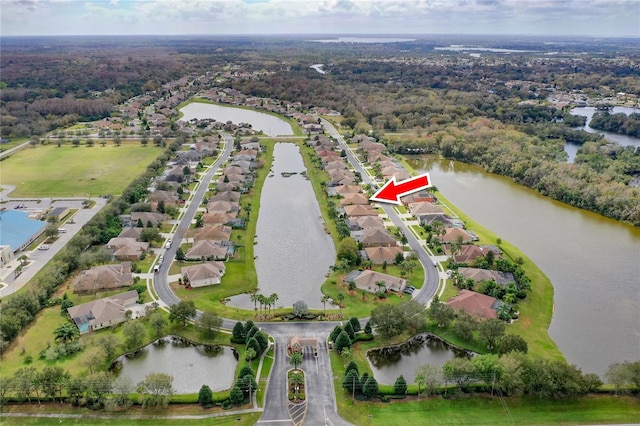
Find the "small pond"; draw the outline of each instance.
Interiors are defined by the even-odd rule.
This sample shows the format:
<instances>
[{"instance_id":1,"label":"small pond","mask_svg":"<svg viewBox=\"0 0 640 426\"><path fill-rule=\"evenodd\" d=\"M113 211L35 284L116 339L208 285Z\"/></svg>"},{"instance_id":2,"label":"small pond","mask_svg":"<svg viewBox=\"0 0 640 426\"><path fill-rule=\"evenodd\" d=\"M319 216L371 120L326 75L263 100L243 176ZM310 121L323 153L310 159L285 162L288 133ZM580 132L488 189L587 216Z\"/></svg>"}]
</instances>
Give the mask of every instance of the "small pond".
<instances>
[{"instance_id":1,"label":"small pond","mask_svg":"<svg viewBox=\"0 0 640 426\"><path fill-rule=\"evenodd\" d=\"M264 132L267 136L288 135L293 135L293 131L289 123L276 116L269 114L248 109L198 102L192 102L185 106L179 110L183 115L180 121L189 121L193 119L203 120L204 119L213 119L219 122L225 123L229 121L235 124L248 123L255 130Z\"/></svg>"},{"instance_id":2,"label":"small pond","mask_svg":"<svg viewBox=\"0 0 640 426\"><path fill-rule=\"evenodd\" d=\"M379 383L392 384L402 374L408 383L414 383L416 369L421 365L428 364L440 367L447 361L456 357L471 356L470 352L453 347L436 336L426 333L415 336L410 340L400 345L369 350L367 356L375 378Z\"/></svg>"},{"instance_id":3,"label":"small pond","mask_svg":"<svg viewBox=\"0 0 640 426\"><path fill-rule=\"evenodd\" d=\"M155 341L136 352L118 357L111 366L111 370L118 376L130 377L134 385L142 381L149 373L164 373L173 376L173 387L177 394L197 393L202 385L206 384L215 392L226 390L232 387L237 363L237 354L233 348L224 346L195 345L176 336L168 336Z\"/></svg>"}]
</instances>

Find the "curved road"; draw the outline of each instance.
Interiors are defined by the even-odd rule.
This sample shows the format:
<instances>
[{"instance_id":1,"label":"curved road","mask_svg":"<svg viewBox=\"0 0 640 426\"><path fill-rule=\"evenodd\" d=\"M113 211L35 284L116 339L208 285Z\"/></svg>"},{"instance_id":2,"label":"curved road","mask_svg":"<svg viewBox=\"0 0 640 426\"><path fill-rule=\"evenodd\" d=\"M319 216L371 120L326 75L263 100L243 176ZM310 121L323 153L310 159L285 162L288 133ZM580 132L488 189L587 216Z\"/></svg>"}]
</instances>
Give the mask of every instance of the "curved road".
<instances>
[{"instance_id":1,"label":"curved road","mask_svg":"<svg viewBox=\"0 0 640 426\"><path fill-rule=\"evenodd\" d=\"M306 323L255 323L259 328L275 338L274 364L267 382L265 405L259 424L270 425L351 425L337 414L337 408L334 381L340 378L334 378L331 370L327 340L328 335L335 326L336 322L326 322ZM179 244L189 227L215 173L230 156L233 145L233 139L225 133L226 148L219 159L214 163L201 181L197 191L193 195L174 235L175 243L165 253L165 258L154 277L153 286L160 300L169 307L181 300L173 293L168 282L168 272ZM307 347L304 353L304 361L301 367L305 372L307 402L297 407L289 403L286 381L286 373L290 368L286 347L288 338L295 336L318 339L318 352L317 356ZM381 205L389 218L407 237L408 243L417 256L425 271L425 278L422 289L414 296L414 300L425 304L429 302L438 288L438 276L437 269L419 242L406 226L391 206ZM373 183L364 169L335 128L325 120L321 120L329 132L347 153L347 159L361 175L365 183ZM229 329L234 328L235 320L223 319L223 327Z\"/></svg>"},{"instance_id":2,"label":"curved road","mask_svg":"<svg viewBox=\"0 0 640 426\"><path fill-rule=\"evenodd\" d=\"M403 232L407 239L409 245L418 258L425 272L425 276L422 288L417 293L413 295L413 299L423 304L428 304L436 293L438 288L439 280L438 270L431 259L415 236L408 228L398 215L390 204L379 203L380 207L383 209L395 226ZM343 138L331 123L325 119L321 119L329 134L337 140L341 148L345 150L348 160L352 164L356 171L360 173L363 182L377 187L376 183L372 181L369 175L347 145Z\"/></svg>"}]
</instances>

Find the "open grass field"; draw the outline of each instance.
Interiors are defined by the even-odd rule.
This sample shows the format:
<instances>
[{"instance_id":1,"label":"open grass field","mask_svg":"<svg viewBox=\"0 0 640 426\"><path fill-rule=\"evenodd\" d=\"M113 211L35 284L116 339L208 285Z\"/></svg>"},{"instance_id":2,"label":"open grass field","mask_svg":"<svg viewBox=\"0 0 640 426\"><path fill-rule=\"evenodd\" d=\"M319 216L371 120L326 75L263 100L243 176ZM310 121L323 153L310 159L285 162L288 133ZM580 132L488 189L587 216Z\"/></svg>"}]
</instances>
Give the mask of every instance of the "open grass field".
<instances>
[{"instance_id":1,"label":"open grass field","mask_svg":"<svg viewBox=\"0 0 640 426\"><path fill-rule=\"evenodd\" d=\"M124 142L118 147L110 143L103 147L98 145L92 147L64 145L60 147L53 145L36 146L35 148L28 147L2 162L1 184L15 185L16 189L11 195L12 197L95 196L106 194L119 195L131 181L142 173L146 168L164 149L153 146L144 147L136 142Z\"/></svg>"}]
</instances>

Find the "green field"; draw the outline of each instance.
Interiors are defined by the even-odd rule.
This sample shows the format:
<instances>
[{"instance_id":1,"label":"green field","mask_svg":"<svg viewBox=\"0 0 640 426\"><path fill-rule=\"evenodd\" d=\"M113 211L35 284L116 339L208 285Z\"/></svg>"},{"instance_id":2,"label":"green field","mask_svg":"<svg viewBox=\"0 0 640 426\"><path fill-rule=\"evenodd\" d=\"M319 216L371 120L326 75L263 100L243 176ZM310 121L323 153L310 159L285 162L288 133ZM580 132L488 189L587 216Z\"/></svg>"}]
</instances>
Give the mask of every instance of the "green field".
<instances>
[{"instance_id":1,"label":"green field","mask_svg":"<svg viewBox=\"0 0 640 426\"><path fill-rule=\"evenodd\" d=\"M98 145L91 147L84 146L74 147L66 144L60 147L52 145L29 147L19 152L2 162L1 184L16 185L16 190L9 195L13 197L90 196L108 194L115 195L120 194L131 181L145 171L147 167L164 149L153 146L144 147L136 142L124 143L118 147L110 143L103 147Z\"/></svg>"}]
</instances>

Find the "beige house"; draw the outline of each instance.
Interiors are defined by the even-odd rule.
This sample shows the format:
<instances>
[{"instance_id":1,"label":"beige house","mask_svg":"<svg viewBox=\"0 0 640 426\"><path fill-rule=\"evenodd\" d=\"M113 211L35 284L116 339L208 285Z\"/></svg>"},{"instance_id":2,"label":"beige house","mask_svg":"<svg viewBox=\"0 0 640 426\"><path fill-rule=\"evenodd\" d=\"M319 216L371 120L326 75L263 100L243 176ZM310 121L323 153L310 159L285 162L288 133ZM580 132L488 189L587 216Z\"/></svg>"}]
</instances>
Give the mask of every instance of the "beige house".
<instances>
[{"instance_id":1,"label":"beige house","mask_svg":"<svg viewBox=\"0 0 640 426\"><path fill-rule=\"evenodd\" d=\"M214 262L207 262L181 268L181 273L188 281L190 286L196 288L216 284L220 284L220 278L224 275L226 268L223 262L212 261Z\"/></svg>"},{"instance_id":2,"label":"beige house","mask_svg":"<svg viewBox=\"0 0 640 426\"><path fill-rule=\"evenodd\" d=\"M354 281L358 289L364 290L373 293L375 293L384 289L399 293L403 291L406 285L406 280L385 274L370 270L365 270L363 271L353 271L346 276L343 281L347 283Z\"/></svg>"},{"instance_id":3,"label":"beige house","mask_svg":"<svg viewBox=\"0 0 640 426\"><path fill-rule=\"evenodd\" d=\"M76 325L81 333L85 333L96 330L119 324L127 320L127 313L136 303L139 297L137 291L133 290L123 293L68 308L68 312L71 318Z\"/></svg>"},{"instance_id":4,"label":"beige house","mask_svg":"<svg viewBox=\"0 0 640 426\"><path fill-rule=\"evenodd\" d=\"M219 240L197 240L185 255L187 259L194 260L199 260L203 258L215 260L226 260L228 255L228 248L223 246Z\"/></svg>"},{"instance_id":5,"label":"beige house","mask_svg":"<svg viewBox=\"0 0 640 426\"><path fill-rule=\"evenodd\" d=\"M398 253L403 253L403 249L397 246L392 247L368 247L364 249L368 259L374 264L382 264L386 261L389 265L395 262L395 259Z\"/></svg>"},{"instance_id":6,"label":"beige house","mask_svg":"<svg viewBox=\"0 0 640 426\"><path fill-rule=\"evenodd\" d=\"M88 270L81 271L73 281L72 285L74 293L91 292L95 292L101 290L114 289L129 286L133 284L133 277L131 271L131 266L130 262L124 262L119 264L97 266Z\"/></svg>"}]
</instances>

